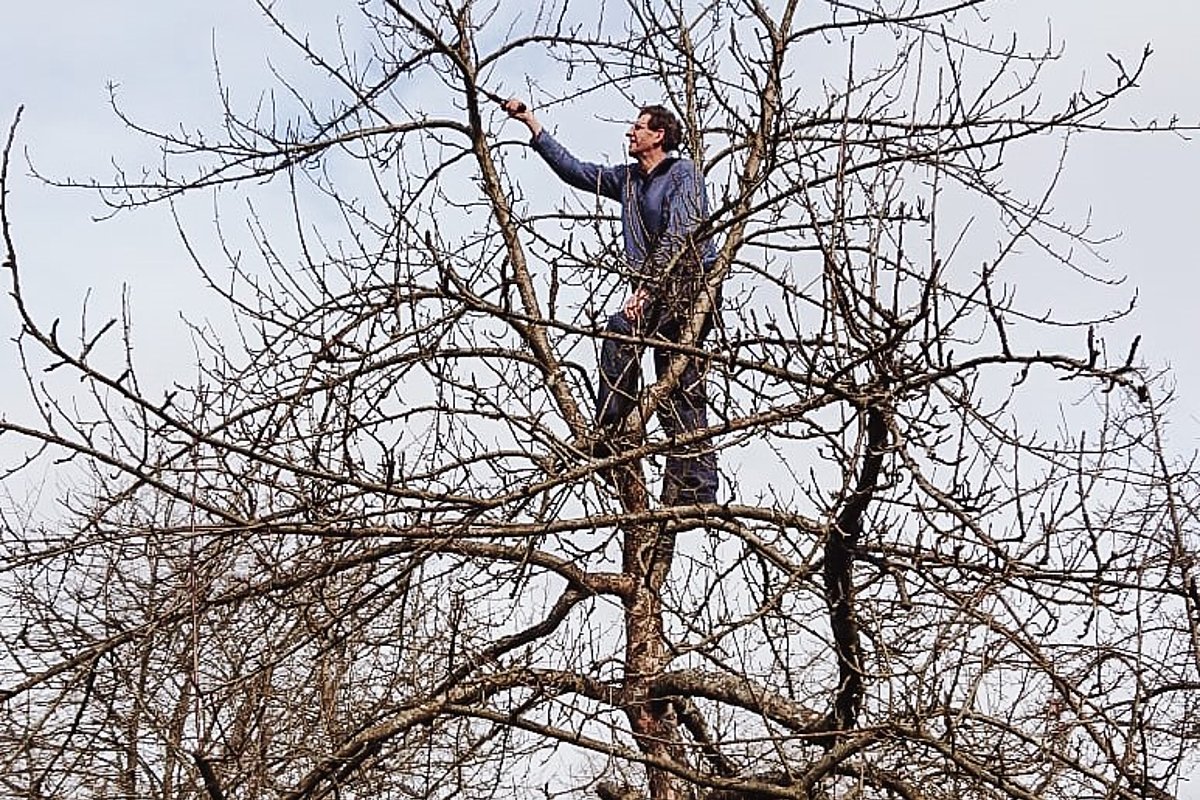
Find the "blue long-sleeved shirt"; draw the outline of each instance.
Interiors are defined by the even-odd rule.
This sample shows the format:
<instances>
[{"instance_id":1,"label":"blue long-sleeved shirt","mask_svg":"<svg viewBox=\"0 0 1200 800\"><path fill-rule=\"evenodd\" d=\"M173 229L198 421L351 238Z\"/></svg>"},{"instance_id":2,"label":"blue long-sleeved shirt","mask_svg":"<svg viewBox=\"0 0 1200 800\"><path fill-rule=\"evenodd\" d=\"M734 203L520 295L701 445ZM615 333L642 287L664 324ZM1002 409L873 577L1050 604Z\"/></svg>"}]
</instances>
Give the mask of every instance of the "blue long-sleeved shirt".
<instances>
[{"instance_id":1,"label":"blue long-sleeved shirt","mask_svg":"<svg viewBox=\"0 0 1200 800\"><path fill-rule=\"evenodd\" d=\"M530 143L561 179L573 187L620 202L625 259L636 284L644 287L660 299L684 299L669 297L681 283L670 278L696 277L710 268L716 259L715 247L710 237L698 238L694 233L708 220L709 212L706 192L702 178L691 160L669 157L646 175L637 163L610 167L579 161L548 132L543 129ZM667 274L668 268L676 254L682 254Z\"/></svg>"}]
</instances>

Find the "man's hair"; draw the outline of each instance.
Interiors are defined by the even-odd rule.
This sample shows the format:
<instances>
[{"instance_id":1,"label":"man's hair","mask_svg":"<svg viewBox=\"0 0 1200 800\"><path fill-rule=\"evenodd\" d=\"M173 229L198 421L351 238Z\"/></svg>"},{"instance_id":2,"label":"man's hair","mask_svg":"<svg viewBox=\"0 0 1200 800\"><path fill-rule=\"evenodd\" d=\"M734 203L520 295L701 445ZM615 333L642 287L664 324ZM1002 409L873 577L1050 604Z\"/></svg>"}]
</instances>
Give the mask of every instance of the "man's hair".
<instances>
[{"instance_id":1,"label":"man's hair","mask_svg":"<svg viewBox=\"0 0 1200 800\"><path fill-rule=\"evenodd\" d=\"M663 131L664 135L662 145L665 152L671 152L677 149L681 144L683 135L682 127L679 121L671 111L662 105L654 104L642 107L639 111L638 117L645 115L649 116L648 127L656 131Z\"/></svg>"}]
</instances>

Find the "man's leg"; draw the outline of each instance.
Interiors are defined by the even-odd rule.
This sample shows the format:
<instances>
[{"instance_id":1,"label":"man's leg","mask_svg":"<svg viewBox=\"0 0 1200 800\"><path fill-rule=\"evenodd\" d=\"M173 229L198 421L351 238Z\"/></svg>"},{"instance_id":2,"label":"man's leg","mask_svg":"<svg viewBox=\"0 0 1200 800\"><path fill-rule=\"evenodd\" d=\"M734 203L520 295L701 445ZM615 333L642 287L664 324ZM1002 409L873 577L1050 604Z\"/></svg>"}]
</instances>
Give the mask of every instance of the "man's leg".
<instances>
[{"instance_id":1,"label":"man's leg","mask_svg":"<svg viewBox=\"0 0 1200 800\"><path fill-rule=\"evenodd\" d=\"M635 343L606 337L602 342L599 369L599 383L597 393L596 422L602 428L614 428L633 408L636 402L640 381L640 363L641 347ZM622 311L610 316L604 332L629 337L636 334L635 323Z\"/></svg>"},{"instance_id":2,"label":"man's leg","mask_svg":"<svg viewBox=\"0 0 1200 800\"><path fill-rule=\"evenodd\" d=\"M715 503L719 483L716 454L708 443L694 443L678 447L667 456L664 477L663 502L670 504ZM667 436L673 437L707 427L707 397L704 358L688 355L684 370L675 389L659 408L659 419ZM666 371L676 353L657 347L654 352L656 372L660 378ZM661 325L657 334L671 341L678 341L679 327L677 323ZM711 315L702 328L697 343L698 348L712 328Z\"/></svg>"}]
</instances>

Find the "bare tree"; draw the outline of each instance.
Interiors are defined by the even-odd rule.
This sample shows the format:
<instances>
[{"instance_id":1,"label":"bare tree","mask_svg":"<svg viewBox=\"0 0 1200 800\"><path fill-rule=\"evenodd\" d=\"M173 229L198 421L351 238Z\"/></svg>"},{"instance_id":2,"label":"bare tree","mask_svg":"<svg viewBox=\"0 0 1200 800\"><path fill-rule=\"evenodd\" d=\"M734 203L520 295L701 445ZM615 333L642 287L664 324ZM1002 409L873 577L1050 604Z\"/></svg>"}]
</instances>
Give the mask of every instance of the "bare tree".
<instances>
[{"instance_id":1,"label":"bare tree","mask_svg":"<svg viewBox=\"0 0 1200 800\"><path fill-rule=\"evenodd\" d=\"M1169 458L1160 438L1165 403L1128 342L1107 342L1105 327L1122 313L1073 320L1050 313L1039 286L1097 282L1083 257L1099 242L1049 212L1056 172L1032 198L1009 188L1007 163L1025 148L1111 127L1107 116L1138 80L1146 59L1116 64L1109 82L1054 99L1039 82L1056 53L988 35L987 2L631 1L620 7L548 0L539 6L378 0L348 5L339 46L323 50L274 3L259 3L273 30L301 52L311 73L277 71L278 89L245 108L223 90L225 128L201 133L130 126L162 143L163 167L92 184L119 212L211 190L218 206L217 253L181 213L182 241L234 320L194 327L198 375L161 394L137 370L126 316L73 330L42 318L22 291L16 199L4 191L3 227L21 360L36 416L3 418L0 433L29 443L7 481L40 464L56 463L60 504L46 516L5 509L0 782L12 797L276 797L931 798L1168 798L1200 739L1200 607L1196 470ZM614 218L593 199L544 181L486 92L522 87L567 140L618 100L665 99L687 124L689 151L708 177L724 305L710 351L693 346L712 294L697 298L675 361L697 354L709 360L714 425L674 441L646 424L630 451L590 460L569 444L588 429L598 317L621 297ZM662 457L683 448L719 450L729 499L719 505L665 506L654 498ZM638 419L651 420L680 370L643 389Z\"/></svg>"}]
</instances>

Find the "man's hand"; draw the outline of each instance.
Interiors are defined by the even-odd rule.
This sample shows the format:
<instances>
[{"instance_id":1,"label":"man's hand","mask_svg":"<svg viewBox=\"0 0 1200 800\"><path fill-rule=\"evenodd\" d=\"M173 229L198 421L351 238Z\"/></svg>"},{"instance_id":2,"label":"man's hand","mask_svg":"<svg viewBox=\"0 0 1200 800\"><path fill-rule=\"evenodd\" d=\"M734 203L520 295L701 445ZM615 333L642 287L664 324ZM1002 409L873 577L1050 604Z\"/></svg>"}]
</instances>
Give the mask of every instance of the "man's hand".
<instances>
[{"instance_id":1,"label":"man's hand","mask_svg":"<svg viewBox=\"0 0 1200 800\"><path fill-rule=\"evenodd\" d=\"M640 287L624 302L623 311L630 320L636 323L641 321L646 304L649 298L649 293L644 287Z\"/></svg>"},{"instance_id":2,"label":"man's hand","mask_svg":"<svg viewBox=\"0 0 1200 800\"><path fill-rule=\"evenodd\" d=\"M529 129L533 136L537 136L542 129L542 125L535 117L529 104L517 98L510 98L502 104L502 108L512 119L516 119L524 123Z\"/></svg>"}]
</instances>

